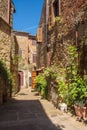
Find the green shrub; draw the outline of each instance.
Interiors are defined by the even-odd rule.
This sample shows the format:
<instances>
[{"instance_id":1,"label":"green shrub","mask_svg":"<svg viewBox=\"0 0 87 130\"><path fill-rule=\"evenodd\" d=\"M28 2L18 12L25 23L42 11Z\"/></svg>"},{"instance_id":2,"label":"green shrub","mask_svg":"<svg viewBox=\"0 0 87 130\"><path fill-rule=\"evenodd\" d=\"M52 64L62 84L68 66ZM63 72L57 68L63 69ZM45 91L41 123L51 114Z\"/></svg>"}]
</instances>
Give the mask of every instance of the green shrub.
<instances>
[{"instance_id":1,"label":"green shrub","mask_svg":"<svg viewBox=\"0 0 87 130\"><path fill-rule=\"evenodd\" d=\"M1 86L3 90L1 91L3 91L3 95L8 95L9 93L10 98L12 94L12 90L14 85L14 80L12 75L9 69L7 68L5 63L0 59L0 78L2 81L2 85L4 86Z\"/></svg>"},{"instance_id":2,"label":"green shrub","mask_svg":"<svg viewBox=\"0 0 87 130\"><path fill-rule=\"evenodd\" d=\"M55 80L57 77L57 71L56 73L57 67L55 66L50 66L52 67L45 68L43 75L47 78L50 77L52 79L50 80Z\"/></svg>"},{"instance_id":3,"label":"green shrub","mask_svg":"<svg viewBox=\"0 0 87 130\"><path fill-rule=\"evenodd\" d=\"M85 104L85 99L87 99L87 78L86 76L83 80L80 76L77 76L73 78L69 84L64 81L60 80L58 83L58 92L59 96L62 101L63 102L67 103L68 106L72 106L77 102L84 102Z\"/></svg>"},{"instance_id":4,"label":"green shrub","mask_svg":"<svg viewBox=\"0 0 87 130\"><path fill-rule=\"evenodd\" d=\"M66 103L68 92L68 85L64 82L66 81L61 80L59 81L58 82L58 94L61 101L61 102L65 102Z\"/></svg>"},{"instance_id":5,"label":"green shrub","mask_svg":"<svg viewBox=\"0 0 87 130\"><path fill-rule=\"evenodd\" d=\"M45 76L43 74L39 74L36 78L35 82L36 86L37 87L35 87L37 91L41 92L41 94L43 98L47 98L47 82Z\"/></svg>"},{"instance_id":6,"label":"green shrub","mask_svg":"<svg viewBox=\"0 0 87 130\"><path fill-rule=\"evenodd\" d=\"M68 99L70 103L74 103L73 104L78 101L79 102L83 101L84 102L85 102L85 98L87 98L87 78L83 79L79 76L77 76L72 82L69 86L69 97L71 98Z\"/></svg>"}]
</instances>

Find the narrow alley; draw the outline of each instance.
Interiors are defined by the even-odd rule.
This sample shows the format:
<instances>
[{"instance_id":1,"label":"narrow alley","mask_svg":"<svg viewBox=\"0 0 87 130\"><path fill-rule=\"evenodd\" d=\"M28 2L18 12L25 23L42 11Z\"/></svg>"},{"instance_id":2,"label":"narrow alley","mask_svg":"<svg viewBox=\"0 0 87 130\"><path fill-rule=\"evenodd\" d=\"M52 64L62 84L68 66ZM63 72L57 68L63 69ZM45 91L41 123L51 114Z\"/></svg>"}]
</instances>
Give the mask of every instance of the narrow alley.
<instances>
[{"instance_id":1,"label":"narrow alley","mask_svg":"<svg viewBox=\"0 0 87 130\"><path fill-rule=\"evenodd\" d=\"M84 125L84 124L77 121L75 121L77 120L69 115L71 114L67 114L62 112L55 108L54 107L51 103L46 100L40 98L42 97L38 95L34 90L29 87L30 88L21 89L21 90L13 99L6 103L2 106L0 108L0 130L87 130L87 126Z\"/></svg>"},{"instance_id":2,"label":"narrow alley","mask_svg":"<svg viewBox=\"0 0 87 130\"><path fill-rule=\"evenodd\" d=\"M87 0L30 0L0 0L0 130L87 130Z\"/></svg>"}]
</instances>

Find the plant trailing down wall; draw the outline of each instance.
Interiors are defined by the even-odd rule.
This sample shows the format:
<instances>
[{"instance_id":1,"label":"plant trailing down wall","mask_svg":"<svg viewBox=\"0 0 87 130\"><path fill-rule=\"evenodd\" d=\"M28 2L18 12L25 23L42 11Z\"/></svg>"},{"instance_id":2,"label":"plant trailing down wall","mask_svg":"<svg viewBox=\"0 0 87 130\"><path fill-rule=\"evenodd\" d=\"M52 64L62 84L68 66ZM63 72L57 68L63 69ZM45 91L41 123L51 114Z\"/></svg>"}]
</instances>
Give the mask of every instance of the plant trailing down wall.
<instances>
[{"instance_id":1,"label":"plant trailing down wall","mask_svg":"<svg viewBox=\"0 0 87 130\"><path fill-rule=\"evenodd\" d=\"M12 93L12 88L14 84L14 82L11 72L10 74L10 70L6 67L5 63L1 60L0 61L0 81L1 79L0 83L1 81L1 86L3 98L6 98L2 100L7 100L7 98L10 98Z\"/></svg>"}]
</instances>

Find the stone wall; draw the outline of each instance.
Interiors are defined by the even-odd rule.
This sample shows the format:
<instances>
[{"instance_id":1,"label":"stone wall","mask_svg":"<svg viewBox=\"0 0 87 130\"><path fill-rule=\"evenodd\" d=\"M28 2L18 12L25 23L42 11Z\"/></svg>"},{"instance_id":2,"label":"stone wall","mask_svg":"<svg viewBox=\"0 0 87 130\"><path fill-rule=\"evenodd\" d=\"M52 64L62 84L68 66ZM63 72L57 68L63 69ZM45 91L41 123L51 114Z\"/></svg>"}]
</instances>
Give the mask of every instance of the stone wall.
<instances>
[{"instance_id":1,"label":"stone wall","mask_svg":"<svg viewBox=\"0 0 87 130\"><path fill-rule=\"evenodd\" d=\"M77 48L77 52L78 56L77 60L79 67L79 69L81 76L86 75L87 75L87 41L86 42L87 36L87 1L81 0L80 1L76 0L72 1L66 0L61 0L61 14L59 17L60 20L59 21L55 21L55 23L48 31L48 43L50 44L50 48L48 54L50 51L50 65L58 65L63 68L66 68L69 64L70 62L68 54L68 46L71 45L75 45ZM58 106L58 94L56 90L55 83L51 83L51 80L49 85L48 86L49 90L49 94L50 100L55 104L53 105ZM51 94L51 98L50 96Z\"/></svg>"},{"instance_id":2,"label":"stone wall","mask_svg":"<svg viewBox=\"0 0 87 130\"><path fill-rule=\"evenodd\" d=\"M14 2L13 4L12 0L0 0L0 17L2 17L4 21L5 20L12 28L13 24L13 13L15 13Z\"/></svg>"},{"instance_id":3,"label":"stone wall","mask_svg":"<svg viewBox=\"0 0 87 130\"><path fill-rule=\"evenodd\" d=\"M54 16L54 20L52 26L49 26L49 20L50 19L48 19L48 28L47 37L47 42L46 39L46 37L44 37L46 33L45 31L46 27L42 25L46 22L44 20L46 17L47 16L44 10L42 10L41 22L43 30L43 41L45 41L46 41L47 49L47 53L46 51L44 51L44 45L43 43L41 47L37 47L41 50L37 50L40 52L40 58L39 64L40 63L43 57L47 54L48 56L49 61L47 66L52 65L56 65L62 67L60 68L65 68L69 65L70 61L70 59L68 55L68 47L71 45L75 45L77 48L78 59L79 69L81 73L81 75L87 74L87 39L87 1L85 0L72 0L74 1L66 0L60 0L60 14L57 21ZM51 80L49 85L48 83L49 93L49 98L56 106L58 102L58 98L57 91L55 85L55 83L51 83ZM51 3L51 7L53 2L56 0L51 1L49 0L49 4L48 8L49 8ZM43 65L45 68L45 64L43 61ZM48 14L48 18L50 17L49 16ZM53 14L51 15L55 16ZM42 56L41 54L42 51ZM51 12L53 13L55 12ZM48 13L49 14L49 11Z\"/></svg>"},{"instance_id":4,"label":"stone wall","mask_svg":"<svg viewBox=\"0 0 87 130\"><path fill-rule=\"evenodd\" d=\"M40 64L37 64L37 68L40 68L44 66L46 67L47 65L47 54L46 56L47 52L47 44L46 46L47 40L47 28L46 19L47 21L46 16L46 0L44 0L44 4L42 10L42 14L41 15L39 27L41 26L42 28L42 42L40 43L36 43L38 44L37 47L37 60L39 61L36 61Z\"/></svg>"},{"instance_id":5,"label":"stone wall","mask_svg":"<svg viewBox=\"0 0 87 130\"><path fill-rule=\"evenodd\" d=\"M0 15L7 23L8 21L8 8L9 4L8 6L8 0L1 0L0 3Z\"/></svg>"},{"instance_id":6,"label":"stone wall","mask_svg":"<svg viewBox=\"0 0 87 130\"><path fill-rule=\"evenodd\" d=\"M9 69L10 67L10 55L11 41L11 28L1 17L0 20L0 59L6 62L6 64L8 67Z\"/></svg>"},{"instance_id":7,"label":"stone wall","mask_svg":"<svg viewBox=\"0 0 87 130\"><path fill-rule=\"evenodd\" d=\"M19 70L23 70L28 69L29 65L29 37L28 39L29 33L25 32L18 32L14 31L13 33L15 34L17 42L18 42L19 50L18 49L19 53L18 51L19 55Z\"/></svg>"},{"instance_id":8,"label":"stone wall","mask_svg":"<svg viewBox=\"0 0 87 130\"><path fill-rule=\"evenodd\" d=\"M79 13L81 10L82 12L80 15L82 15L83 11L84 7L86 7L87 5L87 1L81 0L77 1L79 0L68 1L70 0L61 0L61 14L63 18L63 19L66 23L66 24L70 26L71 24L73 28L73 24L76 16L80 14ZM78 18L80 18L79 16Z\"/></svg>"},{"instance_id":9,"label":"stone wall","mask_svg":"<svg viewBox=\"0 0 87 130\"><path fill-rule=\"evenodd\" d=\"M33 62L33 59L34 53L36 57L36 37L31 35L28 33L27 32L13 31L14 35L15 33L16 39L18 43L19 51L18 49L19 57L19 62L18 66L19 74L19 83L20 87L19 85L20 89L22 87L28 87L29 85L29 71L31 74L31 72L36 64L37 63ZM22 79L20 74L20 73L24 74L22 76Z\"/></svg>"},{"instance_id":10,"label":"stone wall","mask_svg":"<svg viewBox=\"0 0 87 130\"><path fill-rule=\"evenodd\" d=\"M48 81L48 100L52 102L55 107L58 108L59 99L58 92L58 84L54 82L56 81L53 81L50 79L46 80Z\"/></svg>"},{"instance_id":11,"label":"stone wall","mask_svg":"<svg viewBox=\"0 0 87 130\"><path fill-rule=\"evenodd\" d=\"M1 60L6 63L7 68L10 69L10 52L11 40L10 35L11 37L11 29L7 23L1 18L0 19L0 28L1 26L0 33L0 60ZM1 89L0 94L0 103L1 103L5 100L3 99L4 97L4 93L6 93L6 91L8 87L9 86L4 86L6 85L4 80L3 77L0 76L0 91Z\"/></svg>"},{"instance_id":12,"label":"stone wall","mask_svg":"<svg viewBox=\"0 0 87 130\"><path fill-rule=\"evenodd\" d=\"M18 54L19 46L15 35L13 34L11 34L11 42L10 55L10 69L13 76L14 81L14 85L12 91L13 93L17 93L19 91L18 86L19 88L18 83L18 61L19 63L18 58Z\"/></svg>"},{"instance_id":13,"label":"stone wall","mask_svg":"<svg viewBox=\"0 0 87 130\"><path fill-rule=\"evenodd\" d=\"M28 48L29 50L28 46L29 48L29 43L28 36L29 34L25 32L13 32L15 33L19 48L19 59L18 70L22 72L23 72L23 79L19 78L22 80L23 83L20 87L19 85L20 88L27 87L28 87L28 82L29 84L28 79L28 74L29 68L28 70L29 66L29 61L28 63L29 59ZM19 83L20 85L20 80Z\"/></svg>"},{"instance_id":14,"label":"stone wall","mask_svg":"<svg viewBox=\"0 0 87 130\"><path fill-rule=\"evenodd\" d=\"M83 40L82 40L85 36L86 31L87 33L87 7L87 2L83 0L77 1L79 0L74 0L74 2L73 2L66 0L65 1L61 0L61 5L60 3L61 11L61 15L59 17L59 21L55 21L55 24L53 26L52 25L48 31L48 42L50 45L50 49L48 53L50 52L50 64L60 64L64 67L66 67L69 63L69 59L67 51L68 46L74 44L72 45L76 45L77 49L78 49L80 48L80 51L79 50L78 51L78 54L81 50L80 45L81 45ZM81 59L77 59L80 60L77 62L81 62Z\"/></svg>"},{"instance_id":15,"label":"stone wall","mask_svg":"<svg viewBox=\"0 0 87 130\"><path fill-rule=\"evenodd\" d=\"M14 88L15 86L17 89L18 83L18 76L17 78L18 74L18 70L17 72L18 66L18 61L14 62L11 61L14 61L15 57L18 53L18 49L17 42L15 39L16 38L12 36L11 31L11 27L6 23L8 22L5 22L1 17L0 19L0 60L4 62L6 67L9 71L11 71L12 74L14 78L14 81L16 81L15 84ZM0 79L0 91L1 89L0 94L1 94L0 98L0 102L1 104L4 100L4 98L6 98L5 100L7 100L8 97L6 96L10 96L8 94L8 90L10 94L11 97L12 89L13 86L12 85L10 89L6 82L7 81L2 78L4 77L0 77L1 81ZM3 96L5 95L6 97ZM4 73L3 71L2 73Z\"/></svg>"},{"instance_id":16,"label":"stone wall","mask_svg":"<svg viewBox=\"0 0 87 130\"><path fill-rule=\"evenodd\" d=\"M29 35L29 53L28 51L29 55L29 60L31 65L32 63L35 67L36 66L36 62L34 60L33 62L34 58L33 56L35 55L36 58L37 56L36 43L36 37L31 35Z\"/></svg>"}]
</instances>

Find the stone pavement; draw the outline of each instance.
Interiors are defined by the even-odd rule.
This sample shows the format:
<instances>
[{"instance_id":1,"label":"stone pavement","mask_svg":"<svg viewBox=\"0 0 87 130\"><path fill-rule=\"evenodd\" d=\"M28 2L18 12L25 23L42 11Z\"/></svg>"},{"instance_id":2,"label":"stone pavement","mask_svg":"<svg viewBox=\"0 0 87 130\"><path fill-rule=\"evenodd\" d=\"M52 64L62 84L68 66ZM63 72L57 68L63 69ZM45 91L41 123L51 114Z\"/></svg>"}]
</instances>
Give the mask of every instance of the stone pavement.
<instances>
[{"instance_id":1,"label":"stone pavement","mask_svg":"<svg viewBox=\"0 0 87 130\"><path fill-rule=\"evenodd\" d=\"M29 88L22 89L12 100L7 103L6 103L2 106L0 106L0 130L87 130L87 126L84 125L84 124L77 121L76 120L75 118L71 117L71 115L66 113L64 113L54 107L51 102L46 101L48 100L41 99L41 97L37 95L37 92L36 92L29 87Z\"/></svg>"}]
</instances>

